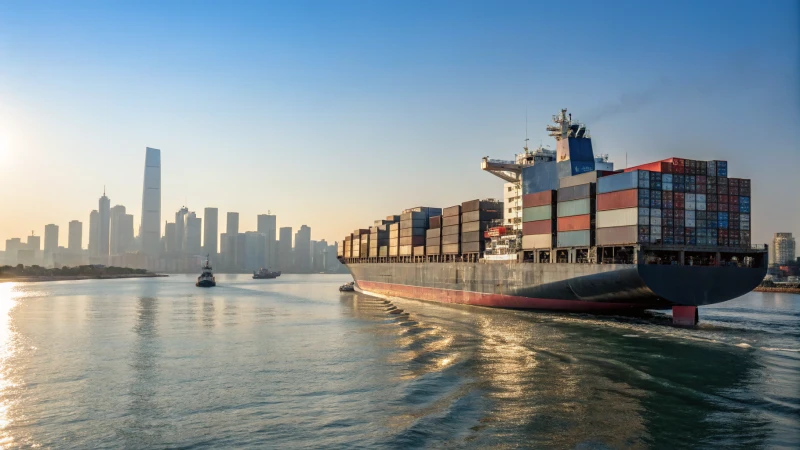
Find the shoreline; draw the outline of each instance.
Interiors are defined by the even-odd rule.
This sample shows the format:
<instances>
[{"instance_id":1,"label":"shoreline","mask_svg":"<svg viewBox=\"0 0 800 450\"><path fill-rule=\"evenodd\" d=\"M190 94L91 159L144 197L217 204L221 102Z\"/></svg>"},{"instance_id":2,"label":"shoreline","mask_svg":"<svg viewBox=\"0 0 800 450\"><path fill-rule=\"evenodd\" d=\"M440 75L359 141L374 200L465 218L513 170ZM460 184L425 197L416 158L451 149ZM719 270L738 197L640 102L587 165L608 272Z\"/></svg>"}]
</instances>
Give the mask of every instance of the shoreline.
<instances>
[{"instance_id":1,"label":"shoreline","mask_svg":"<svg viewBox=\"0 0 800 450\"><path fill-rule=\"evenodd\" d=\"M37 282L60 281L85 280L92 279L115 279L138 278L168 277L170 275L162 274L114 274L112 275L84 275L50 276L13 277L4 278L0 278L0 283L9 282Z\"/></svg>"},{"instance_id":2,"label":"shoreline","mask_svg":"<svg viewBox=\"0 0 800 450\"><path fill-rule=\"evenodd\" d=\"M785 293L796 294L800 294L800 288L776 287L758 287L753 290L759 292Z\"/></svg>"}]
</instances>

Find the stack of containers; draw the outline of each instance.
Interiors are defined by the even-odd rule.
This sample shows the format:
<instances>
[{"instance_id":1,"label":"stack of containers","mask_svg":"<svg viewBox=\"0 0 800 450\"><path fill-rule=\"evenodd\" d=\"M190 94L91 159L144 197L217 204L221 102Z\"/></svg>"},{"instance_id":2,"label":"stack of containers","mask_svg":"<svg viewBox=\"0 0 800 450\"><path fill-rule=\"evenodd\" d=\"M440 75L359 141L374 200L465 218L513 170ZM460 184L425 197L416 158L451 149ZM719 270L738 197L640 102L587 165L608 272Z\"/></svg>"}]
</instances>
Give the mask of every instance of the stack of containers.
<instances>
[{"instance_id":1,"label":"stack of containers","mask_svg":"<svg viewBox=\"0 0 800 450\"><path fill-rule=\"evenodd\" d=\"M361 238L364 234L369 235L369 229L357 229L352 233L351 248L352 258L361 258L366 257L367 250L362 246Z\"/></svg>"},{"instance_id":2,"label":"stack of containers","mask_svg":"<svg viewBox=\"0 0 800 450\"><path fill-rule=\"evenodd\" d=\"M650 176L652 172L645 170L637 170L599 178L597 184L596 207L596 246L610 246L640 243L649 243L651 239L651 216L656 213L658 217L654 222L658 224L657 236L661 231L661 208L651 208L650 185ZM662 196L655 204L659 206L663 205Z\"/></svg>"},{"instance_id":3,"label":"stack of containers","mask_svg":"<svg viewBox=\"0 0 800 450\"><path fill-rule=\"evenodd\" d=\"M371 256L378 256L376 255L370 254L369 250L370 248L370 236L369 232L366 234L362 234L360 237L360 258L367 258Z\"/></svg>"},{"instance_id":4,"label":"stack of containers","mask_svg":"<svg viewBox=\"0 0 800 450\"><path fill-rule=\"evenodd\" d=\"M484 231L488 230L491 222L503 218L503 201L491 200L475 200L463 202L461 206L461 232L460 237L462 254L477 254L482 253L485 249L485 242Z\"/></svg>"},{"instance_id":5,"label":"stack of containers","mask_svg":"<svg viewBox=\"0 0 800 450\"><path fill-rule=\"evenodd\" d=\"M556 232L556 190L547 190L542 192L527 194L522 196L523 207L522 246L523 250L549 249L553 247L553 238Z\"/></svg>"},{"instance_id":6,"label":"stack of containers","mask_svg":"<svg viewBox=\"0 0 800 450\"><path fill-rule=\"evenodd\" d=\"M748 179L740 179L738 192L739 194L739 245L749 247L751 244L751 189L751 181Z\"/></svg>"},{"instance_id":7,"label":"stack of containers","mask_svg":"<svg viewBox=\"0 0 800 450\"><path fill-rule=\"evenodd\" d=\"M412 256L414 247L425 245L425 235L427 226L428 218L427 212L423 211L415 211L411 210L403 213L401 216L399 231L399 256Z\"/></svg>"},{"instance_id":8,"label":"stack of containers","mask_svg":"<svg viewBox=\"0 0 800 450\"><path fill-rule=\"evenodd\" d=\"M388 255L391 257L397 257L399 254L399 244L400 232L399 234L400 223L393 223L389 225L389 242Z\"/></svg>"},{"instance_id":9,"label":"stack of containers","mask_svg":"<svg viewBox=\"0 0 800 450\"><path fill-rule=\"evenodd\" d=\"M377 256L384 257L388 256L389 232L389 224L380 224L382 225L377 225L370 228L369 249L369 257L375 257ZM385 220L380 222L386 222Z\"/></svg>"},{"instance_id":10,"label":"stack of containers","mask_svg":"<svg viewBox=\"0 0 800 450\"><path fill-rule=\"evenodd\" d=\"M351 244L352 239L352 235L347 235L344 240L344 252L343 257L346 258L350 258L352 257Z\"/></svg>"},{"instance_id":11,"label":"stack of containers","mask_svg":"<svg viewBox=\"0 0 800 450\"><path fill-rule=\"evenodd\" d=\"M595 208L595 183L588 183L567 187L559 188L557 195L557 247L580 247L592 245L592 230Z\"/></svg>"},{"instance_id":12,"label":"stack of containers","mask_svg":"<svg viewBox=\"0 0 800 450\"><path fill-rule=\"evenodd\" d=\"M337 257L344 257L344 251L345 241L339 241L337 247Z\"/></svg>"},{"instance_id":13,"label":"stack of containers","mask_svg":"<svg viewBox=\"0 0 800 450\"><path fill-rule=\"evenodd\" d=\"M456 255L461 253L460 241L461 227L461 205L456 205L444 209L442 216L441 245L441 253L447 255Z\"/></svg>"},{"instance_id":14,"label":"stack of containers","mask_svg":"<svg viewBox=\"0 0 800 450\"><path fill-rule=\"evenodd\" d=\"M429 226L426 232L426 242L425 255L441 255L441 249L442 216L434 216L429 219Z\"/></svg>"}]
</instances>

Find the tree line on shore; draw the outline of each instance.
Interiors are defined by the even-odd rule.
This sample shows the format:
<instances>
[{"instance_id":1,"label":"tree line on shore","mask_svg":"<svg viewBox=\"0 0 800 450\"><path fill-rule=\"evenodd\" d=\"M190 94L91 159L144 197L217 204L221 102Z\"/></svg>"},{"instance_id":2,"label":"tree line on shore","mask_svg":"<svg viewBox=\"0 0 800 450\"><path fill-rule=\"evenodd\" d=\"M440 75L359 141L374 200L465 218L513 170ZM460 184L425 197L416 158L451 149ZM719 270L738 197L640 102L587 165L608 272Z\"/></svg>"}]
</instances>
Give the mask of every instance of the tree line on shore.
<instances>
[{"instance_id":1,"label":"tree line on shore","mask_svg":"<svg viewBox=\"0 0 800 450\"><path fill-rule=\"evenodd\" d=\"M116 275L145 274L149 273L144 269L138 269L112 266L92 265L84 265L72 267L64 266L60 268L47 268L36 265L26 266L19 264L15 266L4 265L0 267L0 277L30 277L53 276L93 276Z\"/></svg>"}]
</instances>

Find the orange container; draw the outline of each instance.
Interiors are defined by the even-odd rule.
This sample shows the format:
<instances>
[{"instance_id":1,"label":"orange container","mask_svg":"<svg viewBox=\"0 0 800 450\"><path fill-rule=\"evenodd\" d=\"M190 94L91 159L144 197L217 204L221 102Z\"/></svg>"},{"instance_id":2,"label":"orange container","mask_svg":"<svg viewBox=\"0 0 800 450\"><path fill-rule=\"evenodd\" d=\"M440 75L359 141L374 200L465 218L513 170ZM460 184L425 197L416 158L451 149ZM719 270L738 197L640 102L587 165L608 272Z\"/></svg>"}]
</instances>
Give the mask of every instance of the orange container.
<instances>
[{"instance_id":1,"label":"orange container","mask_svg":"<svg viewBox=\"0 0 800 450\"><path fill-rule=\"evenodd\" d=\"M618 191L607 193L597 194L596 198L597 202L597 211L600 211L638 207L638 189L630 189L628 190Z\"/></svg>"},{"instance_id":2,"label":"orange container","mask_svg":"<svg viewBox=\"0 0 800 450\"><path fill-rule=\"evenodd\" d=\"M543 220L537 221L527 222L523 223L523 235L552 234L553 230L553 224L552 220Z\"/></svg>"},{"instance_id":3,"label":"orange container","mask_svg":"<svg viewBox=\"0 0 800 450\"><path fill-rule=\"evenodd\" d=\"M587 230L591 229L591 216L587 214L588 215L583 215L558 218L557 227L559 232Z\"/></svg>"},{"instance_id":4,"label":"orange container","mask_svg":"<svg viewBox=\"0 0 800 450\"><path fill-rule=\"evenodd\" d=\"M552 190L545 191L536 193L528 194L522 196L523 208L527 208L532 207L552 204L555 196L556 191Z\"/></svg>"}]
</instances>

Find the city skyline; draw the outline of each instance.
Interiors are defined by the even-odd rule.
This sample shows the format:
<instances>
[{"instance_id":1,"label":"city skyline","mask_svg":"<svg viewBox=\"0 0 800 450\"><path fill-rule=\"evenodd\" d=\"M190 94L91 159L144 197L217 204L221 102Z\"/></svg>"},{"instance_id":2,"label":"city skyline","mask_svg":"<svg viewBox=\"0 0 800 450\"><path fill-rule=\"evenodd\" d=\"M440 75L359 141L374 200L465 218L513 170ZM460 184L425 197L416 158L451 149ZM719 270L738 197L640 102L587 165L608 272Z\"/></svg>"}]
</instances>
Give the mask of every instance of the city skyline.
<instances>
[{"instance_id":1,"label":"city skyline","mask_svg":"<svg viewBox=\"0 0 800 450\"><path fill-rule=\"evenodd\" d=\"M589 126L598 153L607 153L618 168L671 157L730 161L735 177L753 179L753 242L768 243L775 231L800 232L800 217L792 189L799 163L798 48L797 4L777 2L729 9L722 3L668 5L572 3L585 15L546 14L548 6L514 1L486 16L479 2L427 4L424 14L411 14L412 5L245 5L233 13L220 5L199 5L190 17L175 8L164 8L163 21L153 25L137 5L99 4L91 8L58 8L59 15L48 12L54 4L31 2L0 5L5 45L0 53L0 163L0 197L5 219L0 222L0 240L28 235L32 227L41 235L45 224L58 224L62 243L70 219L82 221L84 241L90 236L87 218L104 183L114 204L125 205L138 227L143 208L141 147L162 148L160 228L168 215L184 204L198 212L208 206L241 213L241 230L256 230L257 215L271 210L281 216L279 226L309 224L320 237L332 242L357 225L417 205L450 206L470 198L502 198L502 183L477 168L482 156L512 159L529 136L531 145L554 144L544 128L553 113L563 106ZM641 20L632 23L624 16L634 6ZM649 33L651 23L668 24L661 32ZM409 180L400 188L386 181L391 179ZM778 122L782 132L764 136ZM111 33L98 22L126 32ZM30 208L47 201L48 208Z\"/></svg>"}]
</instances>

